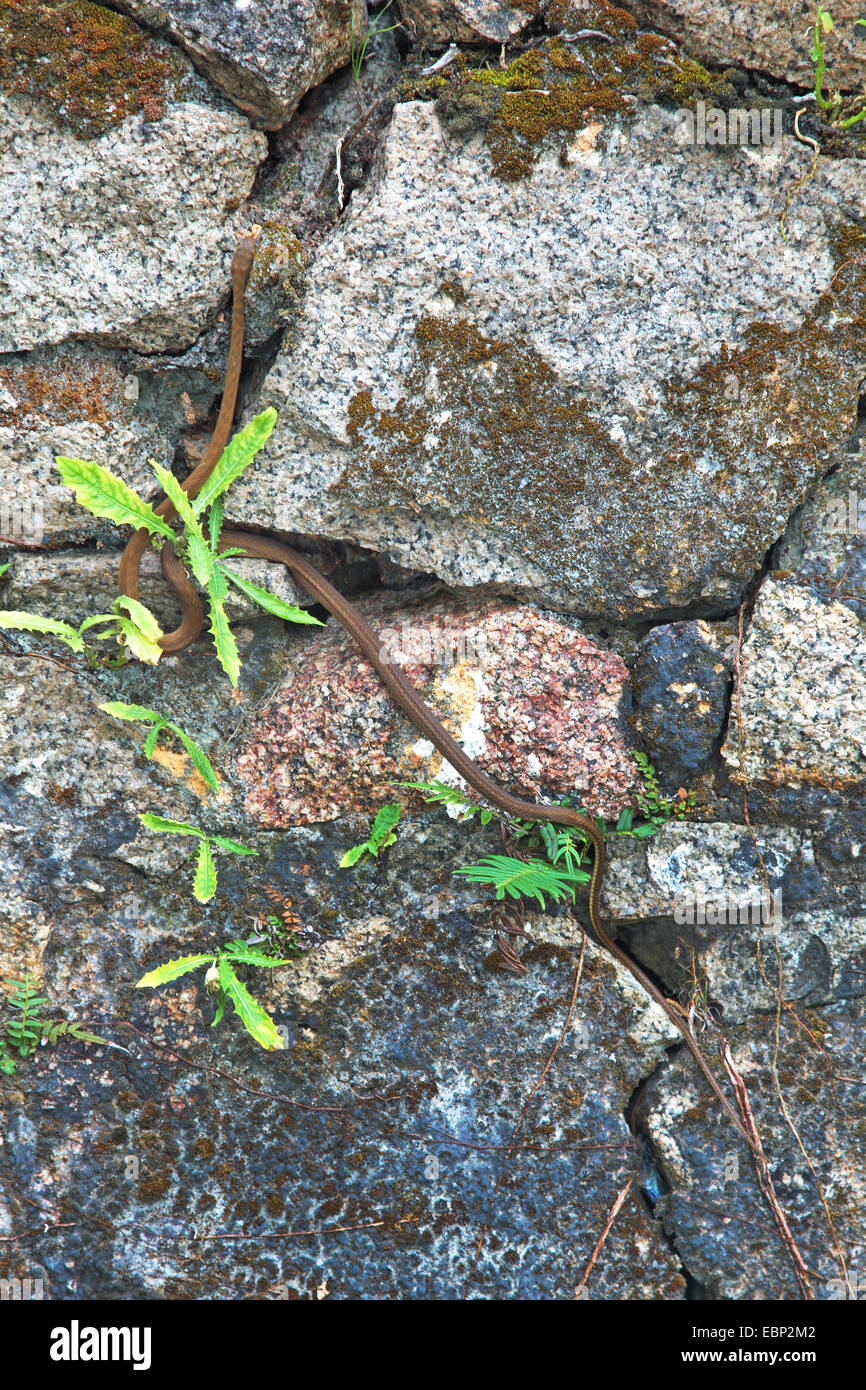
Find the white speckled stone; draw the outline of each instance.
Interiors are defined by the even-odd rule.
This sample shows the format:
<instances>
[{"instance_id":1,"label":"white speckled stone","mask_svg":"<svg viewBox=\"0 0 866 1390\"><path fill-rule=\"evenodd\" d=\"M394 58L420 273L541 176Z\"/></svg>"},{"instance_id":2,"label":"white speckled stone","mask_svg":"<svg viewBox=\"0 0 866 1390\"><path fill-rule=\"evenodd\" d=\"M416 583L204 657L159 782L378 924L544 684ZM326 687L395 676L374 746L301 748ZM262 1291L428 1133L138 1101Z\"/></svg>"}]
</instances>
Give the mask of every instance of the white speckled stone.
<instances>
[{"instance_id":1,"label":"white speckled stone","mask_svg":"<svg viewBox=\"0 0 866 1390\"><path fill-rule=\"evenodd\" d=\"M866 628L843 602L823 602L810 591L792 582L777 582L770 576L761 587L742 653L742 685L738 703L735 691L728 737L722 751L734 779L777 786L820 786L841 791L861 789L866 779ZM742 770L738 753L738 709L741 722Z\"/></svg>"},{"instance_id":2,"label":"white speckled stone","mask_svg":"<svg viewBox=\"0 0 866 1390\"><path fill-rule=\"evenodd\" d=\"M721 66L732 64L764 72L806 88L813 87L815 69L810 54L816 7L812 0L707 0L630 0L627 9L643 24L647 24L676 39L702 60ZM825 7L831 12L836 30L827 43L827 77L824 90L856 89L862 86L866 64L866 31L854 27L855 20L864 14L861 0L834 0Z\"/></svg>"},{"instance_id":3,"label":"white speckled stone","mask_svg":"<svg viewBox=\"0 0 866 1390\"><path fill-rule=\"evenodd\" d=\"M55 124L47 110L23 98L5 96L0 106L0 262L4 281L0 309L0 352L16 352L77 337L93 337L104 343L149 352L184 349L199 335L226 295L228 265L245 218L239 206L250 191L257 168L267 151L266 139L238 113L189 100L170 105L160 120L148 123L138 113L93 140L81 140Z\"/></svg>"},{"instance_id":4,"label":"white speckled stone","mask_svg":"<svg viewBox=\"0 0 866 1390\"><path fill-rule=\"evenodd\" d=\"M790 210L790 246L780 240L778 220L786 189L809 166L804 147L785 141L779 149L722 151L679 144L675 114L656 107L641 108L633 123L593 125L574 143L564 168L553 149L541 156L530 179L509 186L494 179L483 144L452 145L429 104L397 106L376 180L354 199L346 221L317 255L298 332L266 379L261 403L276 406L279 421L267 452L239 489L250 522L353 538L410 567L434 571L453 584L499 583L567 610L612 615L735 601L835 445L802 421L818 388L793 367L779 371L783 391L738 380L743 406L732 404L723 429L711 428L698 405L676 418L679 389L723 351L743 345L748 324L765 319L791 331L802 323L835 272L827 228L839 220L838 203L862 197L862 169L856 161L826 161ZM417 359L415 327L424 316L467 321L498 343L523 346L554 372L558 390L599 424L606 453L588 446L580 506L563 496L551 471L548 494L557 496L559 530L543 527L543 542L525 532L539 494L522 503L518 443L504 492L505 523L479 505L469 482L461 498L437 502L438 432L428 429L415 447L398 490L379 480L360 490L353 474L344 494L328 490L359 453L349 447L348 410L355 394L367 388L377 411L395 411ZM859 371L840 346L835 379L848 383L833 399L843 437L855 418ZM483 469L484 425L459 419ZM457 282L466 297L457 305L439 289L444 281ZM422 393L435 409L440 388L431 375ZM695 455L685 468L673 463L682 449ZM733 430L737 409L746 423Z\"/></svg>"}]
</instances>

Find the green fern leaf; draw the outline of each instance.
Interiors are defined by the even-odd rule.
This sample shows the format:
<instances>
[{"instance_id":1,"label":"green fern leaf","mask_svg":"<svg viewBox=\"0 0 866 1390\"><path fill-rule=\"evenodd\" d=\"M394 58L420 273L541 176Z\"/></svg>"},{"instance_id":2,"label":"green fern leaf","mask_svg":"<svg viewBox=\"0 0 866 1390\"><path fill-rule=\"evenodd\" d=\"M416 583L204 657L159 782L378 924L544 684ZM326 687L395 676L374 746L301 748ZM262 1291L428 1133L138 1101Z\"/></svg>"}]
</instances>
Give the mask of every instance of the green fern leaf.
<instances>
[{"instance_id":1,"label":"green fern leaf","mask_svg":"<svg viewBox=\"0 0 866 1390\"><path fill-rule=\"evenodd\" d=\"M491 855L484 858L478 864L457 870L455 874L470 881L494 885L497 901L507 896L514 898L527 897L535 899L544 907L546 895L556 902L574 899L573 883L589 881L589 874L581 871L569 874L559 872L543 861L534 859L528 862L500 855Z\"/></svg>"},{"instance_id":2,"label":"green fern leaf","mask_svg":"<svg viewBox=\"0 0 866 1390\"><path fill-rule=\"evenodd\" d=\"M202 838L199 848L193 886L193 894L199 902L205 903L211 900L216 892L217 882L217 877L209 840Z\"/></svg>"},{"instance_id":3,"label":"green fern leaf","mask_svg":"<svg viewBox=\"0 0 866 1390\"><path fill-rule=\"evenodd\" d=\"M238 589L268 612L285 620L302 624L325 626L322 622L304 609L286 603L268 590L250 583L230 570L221 567L224 574Z\"/></svg>"},{"instance_id":4,"label":"green fern leaf","mask_svg":"<svg viewBox=\"0 0 866 1390\"><path fill-rule=\"evenodd\" d=\"M20 630L54 635L71 647L74 652L84 651L84 642L76 629L64 622L21 611L0 611L0 628L8 630Z\"/></svg>"},{"instance_id":5,"label":"green fern leaf","mask_svg":"<svg viewBox=\"0 0 866 1390\"><path fill-rule=\"evenodd\" d=\"M166 721L165 726L176 734L192 761L196 769L210 788L215 792L219 792L219 783L214 769L207 756L195 741L182 729L172 721Z\"/></svg>"},{"instance_id":6,"label":"green fern leaf","mask_svg":"<svg viewBox=\"0 0 866 1390\"><path fill-rule=\"evenodd\" d=\"M206 839L204 832L188 823L171 820L151 813L140 813L139 818L146 827L152 830L168 833L175 833L195 836L200 839Z\"/></svg>"},{"instance_id":7,"label":"green fern leaf","mask_svg":"<svg viewBox=\"0 0 866 1390\"><path fill-rule=\"evenodd\" d=\"M193 503L194 512L199 515L219 497L245 469L264 446L276 423L276 410L268 408L252 420L236 434L227 446L209 477L203 485Z\"/></svg>"},{"instance_id":8,"label":"green fern leaf","mask_svg":"<svg viewBox=\"0 0 866 1390\"><path fill-rule=\"evenodd\" d=\"M163 717L149 708L134 704L128 704L118 701L111 701L99 705L100 709L115 718L124 721L154 723L163 723Z\"/></svg>"},{"instance_id":9,"label":"green fern leaf","mask_svg":"<svg viewBox=\"0 0 866 1390\"><path fill-rule=\"evenodd\" d=\"M210 628L217 656L233 687L237 687L240 669L240 661L236 643L227 620L222 601L217 599L210 592L209 597Z\"/></svg>"},{"instance_id":10,"label":"green fern leaf","mask_svg":"<svg viewBox=\"0 0 866 1390\"><path fill-rule=\"evenodd\" d=\"M203 966L212 964L215 959L212 952L207 954L192 954L169 961L147 973L136 983L136 988L146 987L153 988L159 985L170 982Z\"/></svg>"},{"instance_id":11,"label":"green fern leaf","mask_svg":"<svg viewBox=\"0 0 866 1390\"><path fill-rule=\"evenodd\" d=\"M77 459L58 456L56 462L64 484L72 489L79 504L96 516L110 519L121 525L131 525L137 529L146 528L151 535L158 535L174 540L173 532L168 523L156 514L151 505L143 500L119 478L97 464Z\"/></svg>"},{"instance_id":12,"label":"green fern leaf","mask_svg":"<svg viewBox=\"0 0 866 1390\"><path fill-rule=\"evenodd\" d=\"M235 973L229 956L221 952L218 962L220 984L225 993L232 1001L236 1013L251 1036L266 1050L278 1050L284 1047L283 1041L270 1016L256 1000Z\"/></svg>"}]
</instances>

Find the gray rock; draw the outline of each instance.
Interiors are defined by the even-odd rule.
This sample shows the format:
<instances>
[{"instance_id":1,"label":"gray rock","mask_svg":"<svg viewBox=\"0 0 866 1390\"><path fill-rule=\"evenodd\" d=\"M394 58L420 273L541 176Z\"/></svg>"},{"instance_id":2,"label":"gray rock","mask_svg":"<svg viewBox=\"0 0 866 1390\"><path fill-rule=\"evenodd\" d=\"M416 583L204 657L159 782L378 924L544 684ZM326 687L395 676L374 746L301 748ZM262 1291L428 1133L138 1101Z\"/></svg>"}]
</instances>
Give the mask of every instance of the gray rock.
<instances>
[{"instance_id":1,"label":"gray rock","mask_svg":"<svg viewBox=\"0 0 866 1390\"><path fill-rule=\"evenodd\" d=\"M673 37L703 61L722 66L730 64L756 70L809 89L814 86L815 66L810 54L816 10L812 0L761 0L761 4L747 7L730 0L631 0L628 8L639 21ZM826 39L827 74L823 91L854 90L862 86L865 44L862 30L855 27L855 21L863 15L859 0L835 0L830 8L836 31Z\"/></svg>"},{"instance_id":2,"label":"gray rock","mask_svg":"<svg viewBox=\"0 0 866 1390\"><path fill-rule=\"evenodd\" d=\"M734 697L729 733L722 751L734 781L778 787L818 786L829 791L858 791L866 779L866 638L863 625L847 606L837 601L823 602L800 584L768 577L762 584L742 653L742 681Z\"/></svg>"},{"instance_id":3,"label":"gray rock","mask_svg":"<svg viewBox=\"0 0 866 1390\"><path fill-rule=\"evenodd\" d=\"M790 209L790 247L779 242L778 219L785 192L808 165L802 147L723 151L677 144L678 119L658 107L642 108L632 121L590 122L560 163L553 152L540 154L530 179L506 187L492 177L485 147L452 144L428 105L397 106L377 181L354 198L349 216L315 260L299 331L266 380L261 403L275 405L280 418L263 466L240 486L246 518L264 525L352 537L410 567L433 571L455 585L494 583L566 610L617 618L732 603L855 421L863 341L852 325L863 296L857 254L819 302L834 274L833 226L837 201L861 188L857 161L826 161Z\"/></svg>"},{"instance_id":4,"label":"gray rock","mask_svg":"<svg viewBox=\"0 0 866 1390\"><path fill-rule=\"evenodd\" d=\"M866 1237L862 1217L866 1204L862 1158L863 1082L862 1033L866 1003L862 998L809 1013L806 1025L782 1010L777 1041L775 1013L758 1018L730 1032L732 1055L744 1082L769 1165L775 1192L805 1263L814 1295L818 1300L854 1298L866 1255ZM797 1301L804 1296L769 1206L760 1193L750 1151L729 1124L718 1127L709 1143L705 1094L686 1079L696 1074L690 1058L682 1053L675 1068L649 1086L639 1108L649 1128L659 1165L671 1189L656 1208L683 1262L710 1299ZM855 1285L848 1294L839 1257L840 1247ZM778 1098L777 1085L784 1098L784 1115Z\"/></svg>"},{"instance_id":5,"label":"gray rock","mask_svg":"<svg viewBox=\"0 0 866 1390\"><path fill-rule=\"evenodd\" d=\"M234 0L172 0L156 4L149 0L118 0L118 7L178 43L202 72L259 126L276 130L290 118L303 95L349 61L352 42L366 33L367 15L364 0L291 0L272 6Z\"/></svg>"},{"instance_id":6,"label":"gray rock","mask_svg":"<svg viewBox=\"0 0 866 1390\"><path fill-rule=\"evenodd\" d=\"M669 822L647 840L618 839L612 842L602 893L602 913L623 922L655 917L676 917L687 925L695 922L690 910L698 900L723 905L752 894L760 895L764 887L761 868L747 827L717 823ZM793 864L814 865L814 858L810 835L796 828L760 826L756 833L767 870L771 893L782 885Z\"/></svg>"},{"instance_id":7,"label":"gray rock","mask_svg":"<svg viewBox=\"0 0 866 1390\"><path fill-rule=\"evenodd\" d=\"M526 27L537 13L539 7L531 1L523 6L503 0L401 0L401 11L405 26L415 41L438 44L452 40L458 43L474 43L488 41L504 44L508 43Z\"/></svg>"},{"instance_id":8,"label":"gray rock","mask_svg":"<svg viewBox=\"0 0 866 1390\"><path fill-rule=\"evenodd\" d=\"M147 122L137 113L87 141L57 124L48 107L22 96L6 97L0 109L0 191L4 211L0 247L5 279L0 322L0 351L17 352L74 338L94 337L104 344L151 352L186 348L215 314L228 289L228 269L238 234L246 220L240 208L268 146L239 113L213 105L203 92L197 98L170 102L159 119Z\"/></svg>"},{"instance_id":9,"label":"gray rock","mask_svg":"<svg viewBox=\"0 0 866 1390\"><path fill-rule=\"evenodd\" d=\"M775 552L774 563L777 569L790 573L798 582L812 589L818 598L845 604L861 619L866 619L866 466L866 450L862 446L856 453L840 452L834 471L819 484L813 495L794 517Z\"/></svg>"},{"instance_id":10,"label":"gray rock","mask_svg":"<svg viewBox=\"0 0 866 1390\"><path fill-rule=\"evenodd\" d=\"M0 358L0 536L12 542L55 544L110 535L114 530L79 507L71 491L62 484L54 459L59 455L93 461L124 478L129 485L151 500L160 493L149 459L170 468L188 415L205 418L213 400L216 385L205 373L184 367L167 374L145 358L91 344L68 342L59 346Z\"/></svg>"}]
</instances>

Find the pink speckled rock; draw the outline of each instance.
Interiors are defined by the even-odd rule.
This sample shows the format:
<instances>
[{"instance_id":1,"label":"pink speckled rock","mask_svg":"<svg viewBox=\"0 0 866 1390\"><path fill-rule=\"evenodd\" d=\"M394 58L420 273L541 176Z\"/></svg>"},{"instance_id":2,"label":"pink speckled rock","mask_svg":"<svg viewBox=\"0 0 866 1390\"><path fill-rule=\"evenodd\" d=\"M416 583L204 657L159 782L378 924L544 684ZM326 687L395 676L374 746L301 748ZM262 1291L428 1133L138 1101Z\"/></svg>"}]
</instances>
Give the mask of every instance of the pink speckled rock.
<instances>
[{"instance_id":1,"label":"pink speckled rock","mask_svg":"<svg viewBox=\"0 0 866 1390\"><path fill-rule=\"evenodd\" d=\"M391 659L400 665L468 753L505 788L533 799L550 799L574 790L592 812L611 818L633 800L638 783L620 708L627 672L619 656L600 650L581 633L527 607L497 600L468 604L427 599L396 609L377 602L359 606L381 637ZM332 621L327 632L305 648L276 698L260 717L247 746L238 759L238 770L248 788L246 810L260 824L273 828L330 820L352 811L368 811L397 796L405 803L415 794L393 786L394 781L439 779L464 784L392 702L374 671L358 654L349 636Z\"/></svg>"}]
</instances>

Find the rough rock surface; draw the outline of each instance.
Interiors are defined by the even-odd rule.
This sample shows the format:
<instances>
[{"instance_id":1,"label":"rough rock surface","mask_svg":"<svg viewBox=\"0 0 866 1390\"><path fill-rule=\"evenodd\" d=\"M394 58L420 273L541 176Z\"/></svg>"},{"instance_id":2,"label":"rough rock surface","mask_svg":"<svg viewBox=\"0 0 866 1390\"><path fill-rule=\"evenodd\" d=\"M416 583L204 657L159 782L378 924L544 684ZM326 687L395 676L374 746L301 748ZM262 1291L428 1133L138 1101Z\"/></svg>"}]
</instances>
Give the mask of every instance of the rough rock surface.
<instances>
[{"instance_id":1,"label":"rough rock surface","mask_svg":"<svg viewBox=\"0 0 866 1390\"><path fill-rule=\"evenodd\" d=\"M281 431L227 507L232 520L277 523L366 613L454 730L504 784L532 795L570 791L609 816L635 797L630 741L642 731L664 787L696 790L692 820L665 824L652 839L612 836L601 911L609 930L684 1009L724 1086L717 1031L726 1030L758 1123L773 1181L817 1298L843 1297L842 1256L861 1287L864 1250L862 1035L866 948L861 565L866 297L860 136L836 133L809 184L807 150L681 144L686 108L777 100L765 77L712 73L602 0L552 3L525 49L471 53L430 74L431 47L380 38L356 92L348 71L314 91L270 145L249 207L240 209L264 144L178 50L88 0L0 0L0 88L25 120L0 175L54 201L79 258L43 239L36 347L0 359L0 560L0 603L78 619L112 601L121 536L52 494L55 451L93 456L140 485L148 454L181 471L201 453L226 360L228 260L240 220L264 224L251 294L242 408L278 404ZM51 1299L573 1298L596 1249L587 1299L805 1298L748 1158L669 1022L617 962L583 939L587 900L521 913L454 871L504 848L497 823L459 822L387 780L448 775L337 632L288 626L241 605L231 611L242 664L237 690L222 675L207 639L155 668L94 669L47 636L0 632L0 982L33 974L50 1020L76 1020L115 1046L60 1039L8 1064L9 984L0 984L0 1278L42 1278ZM267 11L254 2L225 16L213 80L255 101L288 100L274 74L305 81L294 43L310 10ZM265 1054L229 1008L217 1029L202 969L150 992L134 984L161 962L251 936L291 963L242 973L277 1025L283 1048ZM164 712L194 736L215 764L220 790L211 793L176 736L163 730L148 761L142 725L114 720L99 707L112 698ZM240 857L216 842L217 890L205 904L192 895L195 840L142 825L147 810L256 850ZM346 849L366 838L375 804L402 799L398 839L377 858L340 869ZM129 258L109 300L84 251L100 236ZM343 200L327 162L360 103L381 102L342 159ZM729 675L742 596L742 783ZM180 128L217 195L210 204L165 143ZM149 558L141 591L168 626L175 614ZM44 503L46 553L27 550L25 504ZM284 571L256 562L248 575L295 598ZM42 292L60 304L103 314L65 328ZM167 233L151 256L149 177ZM129 193L111 151L145 172ZM599 27L609 39L568 40L573 27ZM429 570L473 588L444 595ZM397 84L405 103L382 146ZM237 40L263 25L261 56ZM766 875L774 915L756 922ZM285 67L269 41L286 21ZM502 932L526 973L508 974ZM366 538L374 555L323 537ZM288 325L263 402L258 389ZM121 347L149 334L159 353ZM639 712L629 723L629 665ZM789 194L787 249L778 222Z\"/></svg>"},{"instance_id":2,"label":"rough rock surface","mask_svg":"<svg viewBox=\"0 0 866 1390\"><path fill-rule=\"evenodd\" d=\"M366 33L367 15L364 0L285 0L279 4L238 3L234 0L172 0L157 5L150 0L118 0L118 7L179 43L199 69L242 110L266 129L277 129L289 119L305 93L349 61L353 37Z\"/></svg>"},{"instance_id":3,"label":"rough rock surface","mask_svg":"<svg viewBox=\"0 0 866 1390\"><path fill-rule=\"evenodd\" d=\"M472 835L435 813L404 834L388 860L352 874L334 868L350 833L345 826L252 835L235 798L206 807L192 779L169 756L149 765L140 758L141 731L100 714L95 706L110 695L172 710L188 727L207 718L227 732L283 655L260 639L245 658L240 712L227 684L204 681L201 661L99 675L20 657L3 691L5 767L0 852L4 882L0 963L4 975L30 966L44 983L53 1015L75 1016L128 1052L63 1043L22 1063L2 1094L3 1235L25 1232L12 1258L42 1269L51 1297L284 1297L286 1289L311 1297L324 1279L335 1297L453 1297L466 1285L480 1297L572 1297L617 1192L640 1163L622 1114L640 1077L655 1068L671 1038L668 1022L601 952L587 946L577 1008L550 1080L530 1106L512 1156L506 1152L518 1115L566 1021L583 935L569 915L537 919L523 950L528 974L517 983L488 965L490 900L451 878L451 868L497 841L492 827ZM246 931L273 908L272 893L298 911L308 954L291 967L250 983L284 1030L285 1052L265 1056L234 1023L210 1033L210 1007L199 976L150 995L133 989L136 978L160 961ZM587 1292L590 1298L681 1298L685 1288L676 1262L636 1196L608 1240ZM188 847L149 833L150 853L131 853L138 811L147 808L229 830L260 850L258 859L221 858L219 895L204 909L188 895ZM207 1239L227 1231L250 1233L228 1259L209 1258ZM302 1244L253 1238L288 1229L321 1232ZM231 771L213 738L202 735L222 775ZM490 1229L474 1272L473 1253L486 1220ZM329 1227L358 1226L335 1245ZM45 1222L33 1224L25 1197L36 1202ZM493 1189L506 1168L513 1172L499 1195Z\"/></svg>"},{"instance_id":4,"label":"rough rock surface","mask_svg":"<svg viewBox=\"0 0 866 1390\"><path fill-rule=\"evenodd\" d=\"M582 634L526 608L488 601L487 605L420 602L409 608L361 607L380 638L386 658L398 665L435 709L462 747L503 786L527 798L574 793L595 813L615 818L640 785L625 743L621 709L626 670L616 656L599 651ZM396 782L441 780L465 789L465 784L426 739L397 711L372 667L359 658L351 639L341 629L315 640L250 735L237 766L249 789L245 808L255 821L270 828L331 819L351 810L367 810L400 796Z\"/></svg>"},{"instance_id":5,"label":"rough rock surface","mask_svg":"<svg viewBox=\"0 0 866 1390\"><path fill-rule=\"evenodd\" d=\"M635 710L632 721L645 743L653 761L663 769L669 781L688 781L704 769L719 743L727 713L733 655L734 626L696 622L655 627L642 644L640 653L632 668L631 681Z\"/></svg>"},{"instance_id":6,"label":"rough rock surface","mask_svg":"<svg viewBox=\"0 0 866 1390\"><path fill-rule=\"evenodd\" d=\"M744 4L736 0L628 0L625 7L643 24L653 26L678 41L703 61L722 66L730 64L758 70L811 90L815 82L815 66L810 54L816 9L811 0L762 0L756 4ZM827 76L824 90L857 90L862 86L866 49L864 30L855 27L855 21L863 15L859 0L835 0L830 8L836 32L827 41Z\"/></svg>"},{"instance_id":7,"label":"rough rock surface","mask_svg":"<svg viewBox=\"0 0 866 1390\"><path fill-rule=\"evenodd\" d=\"M59 346L0 358L0 534L5 540L53 543L106 535L110 529L79 508L72 493L62 483L54 461L58 454L91 460L122 476L129 485L150 498L158 487L148 459L170 468L187 416L205 417L214 397L215 385L204 373L185 369L168 377L150 362L135 355L86 343L68 342Z\"/></svg>"},{"instance_id":8,"label":"rough rock surface","mask_svg":"<svg viewBox=\"0 0 866 1390\"><path fill-rule=\"evenodd\" d=\"M862 1158L864 1002L861 998L795 1018L782 1010L777 1032L775 1014L760 1016L731 1032L732 1056L745 1082L754 1116L766 1149L775 1155L771 1180L808 1272L808 1282L816 1299L856 1298L856 1290L846 1293L845 1271L860 1271L866 1254L862 1221L864 1182ZM750 1153L730 1127L717 1130L713 1145L708 1144L705 1102L696 1090L661 1091L653 1081L642 1104L656 1150L672 1189L656 1207L681 1259L712 1299L796 1300L805 1297L782 1239L759 1189ZM786 1100L788 1123L780 1112L776 1085Z\"/></svg>"},{"instance_id":9,"label":"rough rock surface","mask_svg":"<svg viewBox=\"0 0 866 1390\"><path fill-rule=\"evenodd\" d=\"M840 455L832 473L824 479L804 507L796 514L775 553L776 568L793 574L798 582L810 588L818 599L845 604L861 619L866 619L866 450L861 443L855 453L845 452Z\"/></svg>"},{"instance_id":10,"label":"rough rock surface","mask_svg":"<svg viewBox=\"0 0 866 1390\"><path fill-rule=\"evenodd\" d=\"M677 144L675 115L653 106L622 127L619 117L587 125L562 163L553 151L540 155L530 179L506 186L492 177L486 148L448 139L429 104L397 106L377 179L353 201L351 215L315 260L300 328L266 380L263 398L280 416L263 466L242 486L246 514L260 523L348 536L458 584L497 583L544 596L555 607L614 617L733 602L856 418L862 362L863 257L855 245L835 280L837 201L862 196L857 161L827 161L789 213L791 246L779 243L778 218L786 189L807 169L803 147L723 151Z\"/></svg>"},{"instance_id":11,"label":"rough rock surface","mask_svg":"<svg viewBox=\"0 0 866 1390\"><path fill-rule=\"evenodd\" d=\"M87 141L57 124L48 108L26 96L6 97L0 107L0 196L4 209L0 245L5 280L0 322L0 352L16 352L88 335L105 344L150 352L187 347L215 314L226 293L228 265L245 218L240 208L266 150L266 141L239 113L220 107L201 94L197 100L172 101L152 122L136 114Z\"/></svg>"},{"instance_id":12,"label":"rough rock surface","mask_svg":"<svg viewBox=\"0 0 866 1390\"><path fill-rule=\"evenodd\" d=\"M866 712L863 695L866 678L866 636L862 622L840 601L823 602L797 583L769 578L762 585L742 652L741 675L733 701L731 724L723 753L735 781L791 786L814 785L831 790L862 790L866 777Z\"/></svg>"},{"instance_id":13,"label":"rough rock surface","mask_svg":"<svg viewBox=\"0 0 866 1390\"><path fill-rule=\"evenodd\" d=\"M539 6L531 0L523 6L503 0L401 0L400 7L404 23L413 38L432 43L452 41L459 43L471 43L485 40L502 44L507 43L523 30L537 13Z\"/></svg>"}]
</instances>

